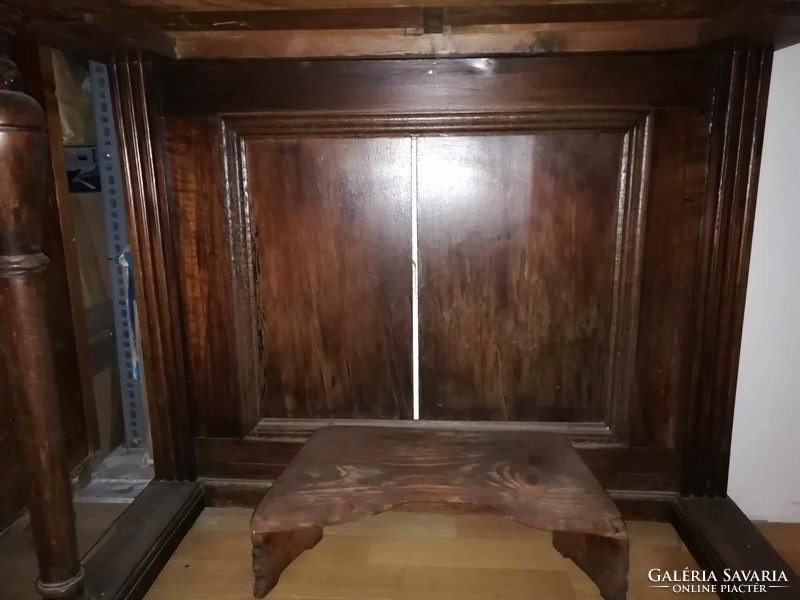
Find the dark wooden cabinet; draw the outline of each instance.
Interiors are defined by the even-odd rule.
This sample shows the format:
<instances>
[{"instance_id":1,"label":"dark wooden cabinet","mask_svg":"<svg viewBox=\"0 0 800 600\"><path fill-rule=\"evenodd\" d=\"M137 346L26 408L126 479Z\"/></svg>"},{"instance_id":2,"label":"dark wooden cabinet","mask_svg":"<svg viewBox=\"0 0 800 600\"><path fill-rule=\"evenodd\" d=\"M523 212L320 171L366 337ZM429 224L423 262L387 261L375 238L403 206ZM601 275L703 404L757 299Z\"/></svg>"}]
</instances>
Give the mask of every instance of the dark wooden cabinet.
<instances>
[{"instance_id":1,"label":"dark wooden cabinet","mask_svg":"<svg viewBox=\"0 0 800 600\"><path fill-rule=\"evenodd\" d=\"M798 8L788 0L697 2L527 2L507 7L475 0L460 6L396 6L381 0L331 6L308 0L266 8L232 0L217 8L196 0L74 4L5 0L17 8L0 7L0 54L14 29L43 43L80 48L92 56L113 56L110 78L122 168L120 186L127 198L141 348L156 475L161 481L201 479L207 502L255 503L315 429L331 423L403 424L420 412L419 428L563 431L626 514L676 518L707 564L720 568L741 564L734 542L765 555L752 527L735 509L710 519L725 494L740 341L772 48L798 41ZM44 592L72 598L81 587L61 428L56 415L60 374L50 360L40 251L43 126L36 103L17 92L21 80L12 61L2 59L2 155L15 167L0 201L0 290L11 307L0 331L3 360L12 382L20 437L38 451L26 453L29 476L39 490L30 501ZM187 527L199 490L176 483L173 520ZM169 536L161 536L146 556L164 556ZM152 495L129 518L138 525ZM107 565L88 562L87 581ZM138 563L125 571L146 582Z\"/></svg>"},{"instance_id":2,"label":"dark wooden cabinet","mask_svg":"<svg viewBox=\"0 0 800 600\"><path fill-rule=\"evenodd\" d=\"M696 374L697 310L703 304L705 226L716 162L714 118L722 109L718 85L731 77L725 52L517 58L381 61L188 61L165 63L154 69L151 89L160 91L160 111L152 120L163 134L164 202L171 211L184 346L187 350L187 388L200 478L261 480L274 477L312 430L334 420L410 419L414 402L413 363L418 360L421 419L566 432L606 486L630 497L665 497L679 490ZM413 259L418 260L418 324L412 318ZM413 354L414 328L418 334L418 359Z\"/></svg>"}]
</instances>

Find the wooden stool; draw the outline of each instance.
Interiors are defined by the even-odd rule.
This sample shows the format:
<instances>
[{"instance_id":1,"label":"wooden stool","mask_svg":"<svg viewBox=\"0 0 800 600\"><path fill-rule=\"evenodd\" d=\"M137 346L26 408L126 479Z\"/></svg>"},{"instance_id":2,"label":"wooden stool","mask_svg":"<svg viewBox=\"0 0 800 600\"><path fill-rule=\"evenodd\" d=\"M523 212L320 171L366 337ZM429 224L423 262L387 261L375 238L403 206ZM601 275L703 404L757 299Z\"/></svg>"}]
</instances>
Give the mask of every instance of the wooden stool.
<instances>
[{"instance_id":1,"label":"wooden stool","mask_svg":"<svg viewBox=\"0 0 800 600\"><path fill-rule=\"evenodd\" d=\"M425 428L369 426L327 426L316 431L262 499L251 520L253 547L254 595L261 599L275 586L282 571L305 550L313 547L321 538L323 527L377 514L406 503L452 503L496 510L527 526L552 531L554 547L564 556L571 559L593 580L605 600L626 599L629 546L626 528L615 505L564 436L547 432L448 430Z\"/></svg>"}]
</instances>

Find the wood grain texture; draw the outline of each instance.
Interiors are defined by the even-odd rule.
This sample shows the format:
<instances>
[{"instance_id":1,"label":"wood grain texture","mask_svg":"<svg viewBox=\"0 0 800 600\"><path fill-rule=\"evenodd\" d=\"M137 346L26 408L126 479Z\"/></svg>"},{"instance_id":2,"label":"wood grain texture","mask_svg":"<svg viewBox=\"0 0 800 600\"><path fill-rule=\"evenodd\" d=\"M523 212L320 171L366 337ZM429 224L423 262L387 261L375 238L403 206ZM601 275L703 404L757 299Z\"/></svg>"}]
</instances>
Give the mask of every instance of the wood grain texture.
<instances>
[{"instance_id":1,"label":"wood grain texture","mask_svg":"<svg viewBox=\"0 0 800 600\"><path fill-rule=\"evenodd\" d=\"M317 138L274 140L247 139L243 145L250 232L254 243L255 282L258 314L250 326L259 327L264 388L260 415L272 417L304 417L403 418L411 415L411 274L411 145L408 139L369 139Z\"/></svg>"},{"instance_id":2,"label":"wood grain texture","mask_svg":"<svg viewBox=\"0 0 800 600\"><path fill-rule=\"evenodd\" d=\"M226 227L226 208L223 192L221 133L217 121L211 118L174 119L165 125L165 153L170 159L167 165L167 190L172 204L177 271L181 283L180 312L184 327L184 344L187 360L187 392L193 415L193 435L202 436L211 435L225 437L244 435L247 431L240 410L244 390L239 377L235 331L231 324L235 308L231 278L232 265Z\"/></svg>"},{"instance_id":3,"label":"wood grain texture","mask_svg":"<svg viewBox=\"0 0 800 600\"><path fill-rule=\"evenodd\" d=\"M670 20L526 24L478 25L462 27L445 26L440 18L438 26L426 29L426 23L419 29L391 28L252 31L180 31L174 33L176 56L182 60L230 58L237 59L256 59L395 58L518 55L527 56L566 53L589 53L693 49L698 46L698 32L705 21L690 18Z\"/></svg>"},{"instance_id":4,"label":"wood grain texture","mask_svg":"<svg viewBox=\"0 0 800 600\"><path fill-rule=\"evenodd\" d=\"M44 597L77 598L81 592L83 573L79 562L73 510L62 424L59 415L59 391L49 330L45 275L48 259L42 252L43 214L47 176L48 142L44 112L34 99L24 93L19 71L8 55L8 43L20 16L14 11L0 5L0 162L6 166L0 172L0 302L3 312L0 322L0 359L3 363L2 375L8 378L3 390L11 396L14 425L26 468L29 507L39 570L36 589Z\"/></svg>"},{"instance_id":5,"label":"wood grain texture","mask_svg":"<svg viewBox=\"0 0 800 600\"><path fill-rule=\"evenodd\" d=\"M462 429L468 431L514 431L530 433L552 431L551 423L537 423L426 421L397 421L370 419L324 419L280 420L266 419L245 439L225 438L195 438L198 476L214 479L232 478L254 482L273 480L278 477L312 434L319 428L333 425L386 426ZM573 434L565 433L602 485L608 490L655 492L677 490L681 468L679 452L658 447L626 447L606 441L595 435L583 435L577 431Z\"/></svg>"},{"instance_id":6,"label":"wood grain texture","mask_svg":"<svg viewBox=\"0 0 800 600\"><path fill-rule=\"evenodd\" d=\"M597 534L624 539L624 524L608 496L564 436L549 433L475 431L385 427L333 426L317 430L271 488L251 520L253 532L282 531L347 522L406 503L440 502L490 507L530 527Z\"/></svg>"},{"instance_id":7,"label":"wood grain texture","mask_svg":"<svg viewBox=\"0 0 800 600\"><path fill-rule=\"evenodd\" d=\"M605 600L623 600L627 589L628 541L625 525L616 507L564 436L550 433L465 431L405 428L332 426L318 430L267 492L250 520L254 549L255 595L262 598L277 582L277 577L295 556L318 541L323 527L378 514L399 505L438 503L492 509L530 527L555 532L555 545L596 581Z\"/></svg>"},{"instance_id":8,"label":"wood grain texture","mask_svg":"<svg viewBox=\"0 0 800 600\"><path fill-rule=\"evenodd\" d=\"M312 548L321 540L323 532L321 527L311 527L299 530L262 533L254 533L252 537L253 545L252 556L253 560L254 584L253 595L257 598L262 598L277 585L279 577L286 567L304 551Z\"/></svg>"},{"instance_id":9,"label":"wood grain texture","mask_svg":"<svg viewBox=\"0 0 800 600\"><path fill-rule=\"evenodd\" d=\"M683 439L682 426L692 359L693 306L698 264L698 247L705 193L708 150L708 111L656 111L654 116L653 161L650 183L642 273L641 308L636 363L636 376L630 404L630 441L632 445L651 445L680 450Z\"/></svg>"},{"instance_id":10,"label":"wood grain texture","mask_svg":"<svg viewBox=\"0 0 800 600\"><path fill-rule=\"evenodd\" d=\"M619 396L613 382L616 361L633 360L616 346L618 324L627 323L627 316L620 316L622 261L636 262L636 246L626 245L627 215L638 202L627 197L626 173L634 168L627 163L624 135L598 132L532 136L429 139L419 140L420 334L422 415L428 418L554 421L611 421L614 401Z\"/></svg>"},{"instance_id":11,"label":"wood grain texture","mask_svg":"<svg viewBox=\"0 0 800 600\"><path fill-rule=\"evenodd\" d=\"M443 0L437 3L361 0L261 2L257 0L226 2L219 0L131 0L124 2L73 0L5 0L26 13L25 34L49 46L103 54L129 49L154 52L170 57L304 57L446 56L451 55L474 56L576 52L633 52L695 48L733 47L744 40L783 47L800 39L800 9L794 0L673 0L667 3L651 0L628 1L602 0L577 1L507 0L502 2ZM428 17L435 13L435 27Z\"/></svg>"},{"instance_id":12,"label":"wood grain texture","mask_svg":"<svg viewBox=\"0 0 800 600\"><path fill-rule=\"evenodd\" d=\"M452 188L451 197L470 198L466 210L453 209L452 241L475 239L472 257L487 268L473 276L463 294L483 309L480 290L498 297L494 259L479 250L499 247L497 263L537 251L554 289L569 297L572 279L592 285L575 286L571 303L551 301L567 329L582 308L598 305L608 312L591 324L604 334L582 338L594 344L593 382L602 392L573 401L565 391L561 406L540 409L529 392L518 415L500 415L502 393L493 392L491 408L452 408L459 416L437 415L439 419L470 418L483 427L487 419L522 418L520 425L566 433L576 443L604 485L628 493L674 493L684 441L683 411L690 370L698 239L707 167L709 112L714 56L701 54L639 55L443 60L282 62L270 61L222 61L166 63L159 66L167 141L168 197L172 200L194 434L198 437L198 474L213 480L275 478L301 442L325 421L336 422L349 416L318 403L308 412L285 412L285 390L269 391L268 351L289 347L294 350L274 356L304 385L321 385L318 362L301 363L298 348L322 344L310 337L321 310L309 303L319 282L333 285L315 270L331 264L340 281L346 260L360 265L359 242L330 251L320 243L346 223L335 200L345 183L333 173L351 151L336 144L397 143L416 135L420 150L427 144L447 149L416 162L420 176L426 168L439 188ZM483 151L468 152L470 142L482 147L520 138L542 145L540 165L548 165L550 176L529 181L544 188L548 218L554 227L569 210L581 216L574 231L564 224L555 239L536 237L513 219L524 216L521 207L542 195L534 190L522 204L506 187L519 184L515 169L524 162L511 147L501 159ZM566 388L578 389L579 355L565 336L560 350L539 371L555 374L568 362L574 376L564 377ZM493 314L513 351L518 329L534 338L542 329L497 309ZM383 199L358 201L353 230L366 220L384 220L388 204ZM375 169L389 159L380 153L373 166L367 159L347 170L347 180L372 181ZM359 283L326 293L326 303L351 303L353 289L376 297ZM379 397L372 408L349 411L365 423L389 413ZM513 240L485 242L477 233L495 227L519 233ZM451 333L479 331L485 315L477 313L442 338L445 346ZM463 370L497 356L474 352L453 363ZM282 336L271 346L265 322L277 301L280 320L270 326ZM456 277L445 253L436 286ZM300 256L318 282L300 286L307 269L294 267ZM273 214L275 200L309 198L308 206L290 202ZM410 282L410 264L386 290ZM621 189L632 207L640 200L639 210L619 211ZM300 417L295 433L288 432L280 417ZM529 287L531 307L548 289ZM279 149L297 146L296 156L278 160ZM322 238L297 233L300 226L324 232ZM453 178L440 166L458 162L459 174ZM425 244L424 201L421 197L420 236ZM288 330L298 314L312 317ZM424 289L421 325L427 328ZM289 303L289 292L307 304ZM423 390L423 405L436 401ZM364 198L375 195L364 182ZM470 176L486 184L469 186ZM420 254L423 279L427 257ZM500 274L512 281L513 268ZM616 298L616 325L610 316ZM281 263L264 268L280 255Z\"/></svg>"}]
</instances>

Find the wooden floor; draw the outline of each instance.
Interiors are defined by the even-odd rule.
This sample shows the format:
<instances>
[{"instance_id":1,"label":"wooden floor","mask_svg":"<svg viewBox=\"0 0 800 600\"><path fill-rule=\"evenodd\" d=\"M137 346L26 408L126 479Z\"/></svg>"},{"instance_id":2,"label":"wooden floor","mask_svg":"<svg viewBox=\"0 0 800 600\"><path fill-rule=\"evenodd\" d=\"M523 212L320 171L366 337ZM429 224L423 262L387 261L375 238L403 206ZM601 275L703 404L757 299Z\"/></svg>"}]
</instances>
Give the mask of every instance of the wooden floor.
<instances>
[{"instance_id":1,"label":"wooden floor","mask_svg":"<svg viewBox=\"0 0 800 600\"><path fill-rule=\"evenodd\" d=\"M549 536L494 515L452 515L391 512L360 521L326 529L324 540L289 567L268 599L277 600L598 600L598 594L583 573L552 549ZM248 534L249 509L227 508L207 508L182 543L147 596L146 600L250 600L251 596L250 549ZM678 569L695 564L670 525L644 522L628 522L632 543L629 600L671 600L674 596L670 591L648 588L646 578L649 568ZM21 519L0 537L0 599L38 600L33 588L37 567L27 518ZM101 535L126 505L112 504L76 505L80 548L85 552ZM762 531L795 568L800 570L800 525L761 524Z\"/></svg>"},{"instance_id":2,"label":"wooden floor","mask_svg":"<svg viewBox=\"0 0 800 600\"><path fill-rule=\"evenodd\" d=\"M326 529L324 538L314 549L303 554L285 572L268 600L595 600L600 596L586 576L553 549L549 534L527 528L499 515L454 515L389 512L371 518ZM250 547L247 537L249 509L206 509L153 586L146 600L247 600L251 598ZM629 600L670 599L671 591L647 588L647 571L652 568L675 569L696 566L674 531L668 524L629 522L632 545Z\"/></svg>"}]
</instances>

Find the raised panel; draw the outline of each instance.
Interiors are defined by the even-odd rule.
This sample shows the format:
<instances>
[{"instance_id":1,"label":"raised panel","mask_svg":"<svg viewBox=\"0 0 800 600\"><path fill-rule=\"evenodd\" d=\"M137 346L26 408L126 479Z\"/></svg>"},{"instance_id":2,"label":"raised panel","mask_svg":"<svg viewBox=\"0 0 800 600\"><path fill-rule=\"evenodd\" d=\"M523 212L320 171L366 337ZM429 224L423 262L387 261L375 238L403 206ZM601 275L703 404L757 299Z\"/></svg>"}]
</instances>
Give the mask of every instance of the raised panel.
<instances>
[{"instance_id":1,"label":"raised panel","mask_svg":"<svg viewBox=\"0 0 800 600\"><path fill-rule=\"evenodd\" d=\"M410 140L399 138L330 138L318 137L277 139L244 137L241 142L245 198L249 212L247 224L252 241L254 285L257 376L261 390L261 417L408 418L412 409L411 362L411 171Z\"/></svg>"},{"instance_id":2,"label":"raised panel","mask_svg":"<svg viewBox=\"0 0 800 600\"><path fill-rule=\"evenodd\" d=\"M228 217L223 197L221 143L217 123L213 118L174 119L165 130L165 148L169 158L169 193L171 199L177 262L181 285L180 299L187 360L187 390L194 417L194 435L215 435L228 437L243 434L241 404L247 401L237 371L238 356L232 322L236 307L231 290L231 259L226 241L226 224Z\"/></svg>"},{"instance_id":3,"label":"raised panel","mask_svg":"<svg viewBox=\"0 0 800 600\"><path fill-rule=\"evenodd\" d=\"M420 402L423 419L603 422L620 437L626 436L629 387L634 365L646 174L650 160L645 126L628 131L580 131L419 139L418 146L418 191L420 283Z\"/></svg>"}]
</instances>

